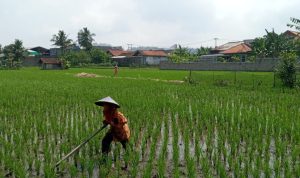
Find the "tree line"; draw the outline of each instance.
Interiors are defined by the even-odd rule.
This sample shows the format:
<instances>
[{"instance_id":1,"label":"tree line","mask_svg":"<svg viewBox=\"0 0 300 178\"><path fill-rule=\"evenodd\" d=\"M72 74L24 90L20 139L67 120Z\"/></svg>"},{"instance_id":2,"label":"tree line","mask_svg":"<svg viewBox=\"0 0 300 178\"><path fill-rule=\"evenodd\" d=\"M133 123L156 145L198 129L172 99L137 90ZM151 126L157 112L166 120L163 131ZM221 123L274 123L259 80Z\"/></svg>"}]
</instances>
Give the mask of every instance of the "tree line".
<instances>
[{"instance_id":1,"label":"tree line","mask_svg":"<svg viewBox=\"0 0 300 178\"><path fill-rule=\"evenodd\" d=\"M182 47L180 44L179 47L174 50L169 57L169 59L173 62L189 62L197 60L201 57L200 56L209 54L209 53L212 48L210 47L203 47L197 48L195 52L192 52L191 49L190 49L186 47Z\"/></svg>"},{"instance_id":2,"label":"tree line","mask_svg":"<svg viewBox=\"0 0 300 178\"><path fill-rule=\"evenodd\" d=\"M257 58L279 58L280 60L279 65L275 67L275 71L276 76L280 78L284 86L292 88L296 86L300 86L300 80L297 84L297 61L300 57L300 35L298 38L290 37L283 33L278 34L273 30L271 31L265 30L267 34L262 37L255 38L253 42L250 44L252 49L251 53L248 54L247 59L249 61L253 61ZM211 48L206 48L202 47L197 49L197 53L192 53L189 48L182 47L180 46L172 52L169 59L173 62L192 62L199 59L201 55L205 55L210 53ZM300 23L300 19L294 18L290 18L290 23L287 24L287 26L295 30L300 34ZM236 55L232 55L230 59L235 62L240 61L240 57ZM227 60L222 57L218 57L218 61L223 62Z\"/></svg>"},{"instance_id":3,"label":"tree line","mask_svg":"<svg viewBox=\"0 0 300 178\"><path fill-rule=\"evenodd\" d=\"M84 28L78 31L77 37L77 41L72 40L68 36L63 30L59 30L58 33L53 35L51 39L52 45L59 47L60 51L59 59L61 60L66 67L71 66L69 65L75 66L92 63L95 64L101 64L105 63L107 64L111 63L109 55L104 51L100 49L93 47L94 38L95 34L90 32L85 26ZM23 45L23 41L16 39L13 43L3 47L0 44L0 68L19 69L22 65L22 60L28 55L27 51ZM77 51L72 50L76 45L76 41L81 49Z\"/></svg>"},{"instance_id":4,"label":"tree line","mask_svg":"<svg viewBox=\"0 0 300 178\"><path fill-rule=\"evenodd\" d=\"M279 58L283 52L295 53L298 56L300 56L300 37L296 39L286 36L284 33L278 34L273 30L271 31L265 30L267 34L262 37L255 38L251 44L252 52L248 56L249 60L252 61L256 58ZM171 61L176 62L189 62L193 61L198 60L201 55L210 54L211 48L201 47L197 49L196 53L191 52L190 48L183 47L179 45L179 48L175 49L170 56ZM291 22L287 24L287 26L296 30L300 32L300 20L296 18L290 18ZM232 56L232 61L239 61L239 56Z\"/></svg>"},{"instance_id":5,"label":"tree line","mask_svg":"<svg viewBox=\"0 0 300 178\"><path fill-rule=\"evenodd\" d=\"M79 31L77 35L77 41L79 45L82 50L77 51L71 50L75 45L76 47L76 42L71 39L70 40L68 36L63 30L59 30L57 34L54 34L51 40L50 41L54 43L52 44L59 47L61 52L60 58L64 64L75 66L93 63L94 64L107 63L111 63L109 56L106 52L100 49L93 47L94 38L95 34L90 32L91 31L86 28L88 27L85 27Z\"/></svg>"}]
</instances>

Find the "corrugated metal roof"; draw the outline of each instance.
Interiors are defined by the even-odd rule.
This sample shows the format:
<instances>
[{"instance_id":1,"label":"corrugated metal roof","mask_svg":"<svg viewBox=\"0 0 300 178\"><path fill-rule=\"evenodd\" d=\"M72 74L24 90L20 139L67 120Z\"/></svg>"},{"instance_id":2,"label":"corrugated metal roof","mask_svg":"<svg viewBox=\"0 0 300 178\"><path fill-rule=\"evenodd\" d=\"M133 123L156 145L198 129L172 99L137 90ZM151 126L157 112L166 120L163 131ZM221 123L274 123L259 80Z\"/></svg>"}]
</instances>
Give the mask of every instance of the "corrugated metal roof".
<instances>
[{"instance_id":1,"label":"corrugated metal roof","mask_svg":"<svg viewBox=\"0 0 300 178\"><path fill-rule=\"evenodd\" d=\"M165 51L161 50L140 50L142 51L138 51L134 54L136 55L149 56L165 57L167 56L167 53Z\"/></svg>"},{"instance_id":2,"label":"corrugated metal roof","mask_svg":"<svg viewBox=\"0 0 300 178\"><path fill-rule=\"evenodd\" d=\"M111 49L107 51L113 56L130 56L134 53L132 51L128 51L120 50Z\"/></svg>"}]
</instances>

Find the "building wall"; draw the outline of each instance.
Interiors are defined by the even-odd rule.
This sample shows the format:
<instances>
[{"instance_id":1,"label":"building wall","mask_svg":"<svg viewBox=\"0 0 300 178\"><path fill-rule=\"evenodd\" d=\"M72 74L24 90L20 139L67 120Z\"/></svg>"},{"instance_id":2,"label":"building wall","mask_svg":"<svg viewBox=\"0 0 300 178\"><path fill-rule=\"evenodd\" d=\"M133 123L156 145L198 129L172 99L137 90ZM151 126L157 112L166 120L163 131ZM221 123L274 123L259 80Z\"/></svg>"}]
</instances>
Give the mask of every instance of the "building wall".
<instances>
[{"instance_id":1,"label":"building wall","mask_svg":"<svg viewBox=\"0 0 300 178\"><path fill-rule=\"evenodd\" d=\"M217 71L269 71L273 71L275 66L277 65L279 60L277 59L257 59L256 62L251 63L241 62L231 62L225 63L219 62L205 61L190 63L181 63L161 62L160 65L160 69L163 70L190 70Z\"/></svg>"},{"instance_id":2,"label":"building wall","mask_svg":"<svg viewBox=\"0 0 300 178\"><path fill-rule=\"evenodd\" d=\"M22 66L28 67L33 66L40 66L39 62L40 58L41 57L26 57L26 58L22 60Z\"/></svg>"},{"instance_id":3,"label":"building wall","mask_svg":"<svg viewBox=\"0 0 300 178\"><path fill-rule=\"evenodd\" d=\"M150 56L146 56L145 59L147 65L158 65L161 63L159 62L166 61L169 59L166 57L162 57Z\"/></svg>"},{"instance_id":4,"label":"building wall","mask_svg":"<svg viewBox=\"0 0 300 178\"><path fill-rule=\"evenodd\" d=\"M57 56L61 55L61 49L59 48L50 48L50 56Z\"/></svg>"},{"instance_id":5,"label":"building wall","mask_svg":"<svg viewBox=\"0 0 300 178\"><path fill-rule=\"evenodd\" d=\"M49 70L62 69L60 64L43 64L42 67L42 69Z\"/></svg>"},{"instance_id":6,"label":"building wall","mask_svg":"<svg viewBox=\"0 0 300 178\"><path fill-rule=\"evenodd\" d=\"M159 65L161 61L166 61L168 60L167 57L158 57L140 56L130 56L132 57L118 58L111 58L113 62L117 62L119 67L126 67L134 65L135 66L153 65Z\"/></svg>"},{"instance_id":7,"label":"building wall","mask_svg":"<svg viewBox=\"0 0 300 178\"><path fill-rule=\"evenodd\" d=\"M117 62L118 66L123 67L128 67L133 65L135 66L139 66L144 65L143 62L143 58L138 56L131 56L133 57L117 58L111 58L113 62Z\"/></svg>"}]
</instances>

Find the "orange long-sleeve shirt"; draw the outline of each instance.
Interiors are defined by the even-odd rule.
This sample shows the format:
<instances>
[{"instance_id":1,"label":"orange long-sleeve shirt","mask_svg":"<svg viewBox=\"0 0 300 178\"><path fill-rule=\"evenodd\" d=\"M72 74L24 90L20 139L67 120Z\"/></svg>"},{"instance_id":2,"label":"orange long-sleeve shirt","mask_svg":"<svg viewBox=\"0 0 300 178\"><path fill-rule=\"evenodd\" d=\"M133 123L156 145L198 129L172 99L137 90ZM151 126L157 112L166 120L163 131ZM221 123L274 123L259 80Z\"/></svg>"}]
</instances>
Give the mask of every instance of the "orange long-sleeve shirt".
<instances>
[{"instance_id":1,"label":"orange long-sleeve shirt","mask_svg":"<svg viewBox=\"0 0 300 178\"><path fill-rule=\"evenodd\" d=\"M130 131L129 127L127 123L127 119L121 112L117 111L116 113L109 117L106 116L105 119L107 123L111 125L110 131L113 135L114 141L124 141L129 140L130 136Z\"/></svg>"}]
</instances>

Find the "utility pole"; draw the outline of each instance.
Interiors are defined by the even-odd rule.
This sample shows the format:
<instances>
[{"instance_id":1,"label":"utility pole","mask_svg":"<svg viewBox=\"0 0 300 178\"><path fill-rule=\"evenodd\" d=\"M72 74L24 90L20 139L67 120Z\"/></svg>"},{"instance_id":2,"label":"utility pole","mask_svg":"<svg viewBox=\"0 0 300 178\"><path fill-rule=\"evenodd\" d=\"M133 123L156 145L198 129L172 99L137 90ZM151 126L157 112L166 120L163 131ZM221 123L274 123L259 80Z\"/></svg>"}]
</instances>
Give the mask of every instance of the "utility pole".
<instances>
[{"instance_id":1,"label":"utility pole","mask_svg":"<svg viewBox=\"0 0 300 178\"><path fill-rule=\"evenodd\" d=\"M131 51L132 49L133 44L127 44L128 46L128 50Z\"/></svg>"},{"instance_id":2,"label":"utility pole","mask_svg":"<svg viewBox=\"0 0 300 178\"><path fill-rule=\"evenodd\" d=\"M217 41L220 39L218 38L214 38L215 42L215 49L217 46Z\"/></svg>"}]
</instances>

